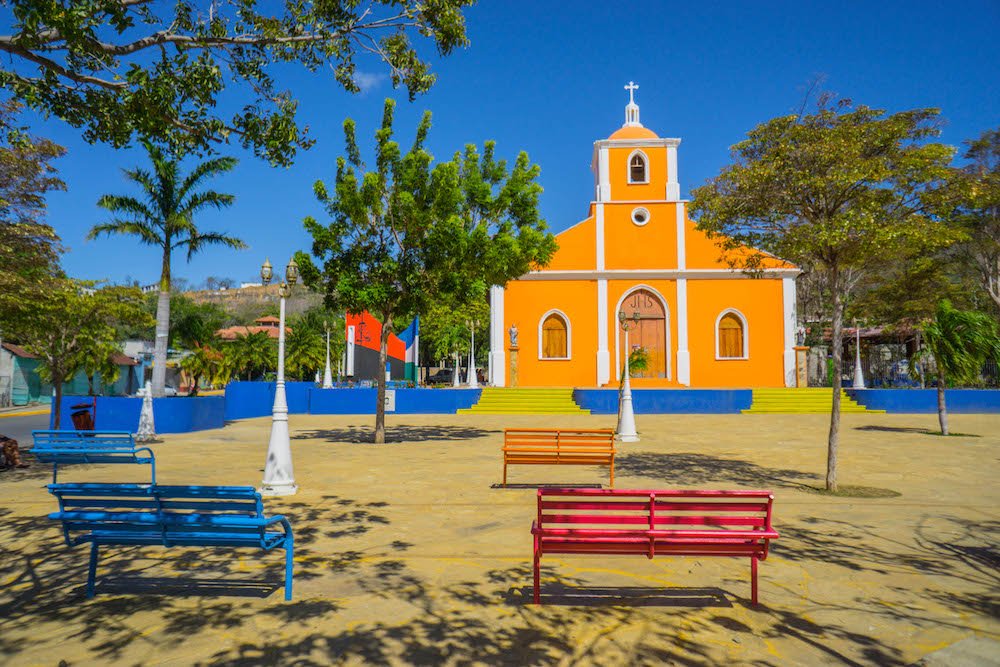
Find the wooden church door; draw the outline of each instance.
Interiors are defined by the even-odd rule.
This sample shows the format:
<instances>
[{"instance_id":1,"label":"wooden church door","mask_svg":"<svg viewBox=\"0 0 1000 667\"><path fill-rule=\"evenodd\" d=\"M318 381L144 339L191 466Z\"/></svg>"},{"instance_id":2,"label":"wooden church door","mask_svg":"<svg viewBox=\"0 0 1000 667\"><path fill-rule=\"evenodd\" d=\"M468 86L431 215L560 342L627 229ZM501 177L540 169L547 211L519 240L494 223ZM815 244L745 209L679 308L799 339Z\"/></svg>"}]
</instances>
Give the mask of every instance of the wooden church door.
<instances>
[{"instance_id":1,"label":"wooden church door","mask_svg":"<svg viewBox=\"0 0 1000 667\"><path fill-rule=\"evenodd\" d=\"M639 312L639 322L629 331L630 347L634 350L640 348L645 348L649 361L646 371L632 373L633 377L660 378L667 378L666 321L666 314L663 306L659 299L647 290L638 290L627 296L620 309L631 319L634 312ZM624 364L624 351L620 361Z\"/></svg>"}]
</instances>

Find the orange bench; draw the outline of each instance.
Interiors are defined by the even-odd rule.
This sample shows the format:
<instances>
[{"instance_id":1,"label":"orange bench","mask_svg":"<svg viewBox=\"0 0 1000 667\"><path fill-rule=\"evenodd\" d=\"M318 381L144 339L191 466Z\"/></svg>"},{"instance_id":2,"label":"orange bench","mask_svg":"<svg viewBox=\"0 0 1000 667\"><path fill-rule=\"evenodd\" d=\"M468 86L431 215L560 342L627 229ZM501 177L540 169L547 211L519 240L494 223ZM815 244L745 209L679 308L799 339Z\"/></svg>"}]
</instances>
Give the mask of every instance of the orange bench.
<instances>
[{"instance_id":1,"label":"orange bench","mask_svg":"<svg viewBox=\"0 0 1000 667\"><path fill-rule=\"evenodd\" d=\"M614 487L614 431L610 429L585 430L581 429L519 429L509 428L504 431L503 460L503 485L507 485L507 466L518 464L541 465L608 465L610 470L610 488Z\"/></svg>"}]
</instances>

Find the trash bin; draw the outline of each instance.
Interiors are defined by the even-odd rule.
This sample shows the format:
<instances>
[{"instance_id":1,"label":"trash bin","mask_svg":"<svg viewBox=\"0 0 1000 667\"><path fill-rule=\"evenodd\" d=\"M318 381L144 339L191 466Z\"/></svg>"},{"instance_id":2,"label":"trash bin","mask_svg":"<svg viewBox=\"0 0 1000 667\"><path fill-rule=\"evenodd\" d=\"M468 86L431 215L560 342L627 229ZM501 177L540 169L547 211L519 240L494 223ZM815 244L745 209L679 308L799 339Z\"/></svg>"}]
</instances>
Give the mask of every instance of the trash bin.
<instances>
[{"instance_id":1,"label":"trash bin","mask_svg":"<svg viewBox=\"0 0 1000 667\"><path fill-rule=\"evenodd\" d=\"M93 410L95 406L89 403L84 403L71 406L71 420L76 430L94 430L94 417Z\"/></svg>"}]
</instances>

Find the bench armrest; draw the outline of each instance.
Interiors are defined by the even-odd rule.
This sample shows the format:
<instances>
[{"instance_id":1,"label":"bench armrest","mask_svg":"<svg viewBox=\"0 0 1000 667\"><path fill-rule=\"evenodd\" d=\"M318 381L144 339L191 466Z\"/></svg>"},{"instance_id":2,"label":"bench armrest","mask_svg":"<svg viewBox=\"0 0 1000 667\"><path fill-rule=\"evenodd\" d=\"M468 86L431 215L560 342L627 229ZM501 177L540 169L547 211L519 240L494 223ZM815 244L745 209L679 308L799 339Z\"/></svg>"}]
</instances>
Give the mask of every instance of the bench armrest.
<instances>
[{"instance_id":1,"label":"bench armrest","mask_svg":"<svg viewBox=\"0 0 1000 667\"><path fill-rule=\"evenodd\" d=\"M289 521L282 515L277 515L267 519L265 523L265 527L269 527L276 524L281 524L285 530L285 534L291 536L292 534L292 528Z\"/></svg>"}]
</instances>

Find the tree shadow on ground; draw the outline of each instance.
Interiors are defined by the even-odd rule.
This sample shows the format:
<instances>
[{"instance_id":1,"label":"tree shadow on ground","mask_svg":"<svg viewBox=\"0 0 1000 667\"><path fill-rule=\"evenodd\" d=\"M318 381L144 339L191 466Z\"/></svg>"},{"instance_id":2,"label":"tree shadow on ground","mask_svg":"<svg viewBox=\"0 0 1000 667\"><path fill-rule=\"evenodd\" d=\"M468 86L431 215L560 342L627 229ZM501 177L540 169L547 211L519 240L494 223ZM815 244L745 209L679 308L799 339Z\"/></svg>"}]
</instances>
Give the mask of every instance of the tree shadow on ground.
<instances>
[{"instance_id":1,"label":"tree shadow on ground","mask_svg":"<svg viewBox=\"0 0 1000 667\"><path fill-rule=\"evenodd\" d=\"M822 600L823 608L832 612L820 623L791 610L750 605L744 597L716 588L595 587L593 581L564 575L556 566L543 568L542 593L550 597L542 607L531 605L531 568L529 563L479 572L455 584L427 578L394 555L402 542L358 552L338 551L336 543L319 552L314 544L323 530L360 525L372 530L386 523L376 510L385 504L328 495L320 503L276 502L272 508L291 517L305 556L296 562L296 577L334 572L338 583L349 583L365 595L346 604L342 600L306 599L268 605L253 599L156 595L102 595L84 601L81 590L86 574L86 550L64 548L54 521L20 516L0 507L0 544L12 552L0 563L0 655L16 662L21 651L46 649L46 661L108 662L134 656L136 651L168 658L173 650L194 638L215 653L201 656L203 665L292 664L302 666L360 662L380 664L622 664L655 663L686 665L716 664L727 658L725 644L751 634L816 663L904 665L900 639L883 631L889 621L920 629L939 628L942 618L883 598L889 590L860 591L858 599ZM886 576L908 570L937 576L920 589L899 592L904 599L939 598L956 612L955 626L967 631L963 612L982 613L996 586L1000 522L963 520L936 514L918 520L913 539L896 540L860 520L810 519L779 527L783 537L775 543L775 555L788 560L826 563L856 571L875 566ZM233 550L160 550L122 548L100 568L113 579L146 571L149 583L162 576L166 562L182 561L177 571L191 573L193 583L224 577L233 569ZM372 613L357 621L357 605L391 605L396 614ZM974 601L953 583L983 594ZM278 575L282 558L268 558ZM340 612L351 603L350 619Z\"/></svg>"},{"instance_id":2,"label":"tree shadow on ground","mask_svg":"<svg viewBox=\"0 0 1000 667\"><path fill-rule=\"evenodd\" d=\"M901 427L878 425L866 425L862 426L854 427L855 430L873 432L909 433L933 436L944 437L940 431L941 430L917 427ZM983 436L975 434L956 433L951 433L946 437L972 437L979 438Z\"/></svg>"},{"instance_id":3,"label":"tree shadow on ground","mask_svg":"<svg viewBox=\"0 0 1000 667\"><path fill-rule=\"evenodd\" d=\"M620 475L632 475L659 479L672 486L683 487L713 483L719 483L766 488L777 487L794 488L807 481L814 481L820 479L817 474L790 469L767 468L748 461L728 459L697 453L658 453L638 452L617 457L615 463L616 473Z\"/></svg>"},{"instance_id":4,"label":"tree shadow on ground","mask_svg":"<svg viewBox=\"0 0 1000 667\"><path fill-rule=\"evenodd\" d=\"M386 444L431 441L462 441L483 438L500 432L470 427L446 426L429 426L403 425L386 428ZM369 426L356 426L352 425L341 429L322 429L298 432L291 438L297 440L306 440L313 439L336 443L374 443L374 429Z\"/></svg>"}]
</instances>

